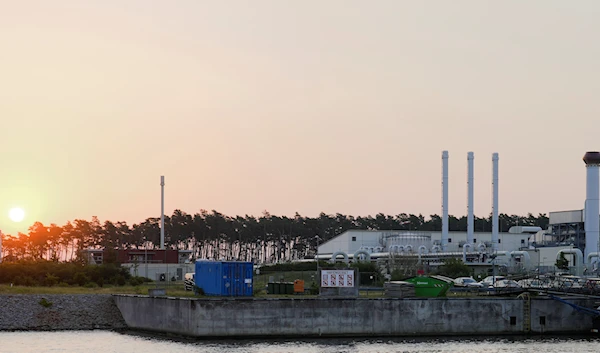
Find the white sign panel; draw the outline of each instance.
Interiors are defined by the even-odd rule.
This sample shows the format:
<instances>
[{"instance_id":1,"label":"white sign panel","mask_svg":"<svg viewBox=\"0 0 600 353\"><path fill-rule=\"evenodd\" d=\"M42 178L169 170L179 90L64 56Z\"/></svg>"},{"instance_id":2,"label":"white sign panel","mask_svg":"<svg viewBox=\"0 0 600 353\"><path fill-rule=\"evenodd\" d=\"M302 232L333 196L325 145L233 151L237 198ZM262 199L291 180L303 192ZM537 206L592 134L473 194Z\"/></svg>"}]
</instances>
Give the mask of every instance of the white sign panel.
<instances>
[{"instance_id":1,"label":"white sign panel","mask_svg":"<svg viewBox=\"0 0 600 353\"><path fill-rule=\"evenodd\" d=\"M354 270L321 270L321 287L354 287Z\"/></svg>"}]
</instances>

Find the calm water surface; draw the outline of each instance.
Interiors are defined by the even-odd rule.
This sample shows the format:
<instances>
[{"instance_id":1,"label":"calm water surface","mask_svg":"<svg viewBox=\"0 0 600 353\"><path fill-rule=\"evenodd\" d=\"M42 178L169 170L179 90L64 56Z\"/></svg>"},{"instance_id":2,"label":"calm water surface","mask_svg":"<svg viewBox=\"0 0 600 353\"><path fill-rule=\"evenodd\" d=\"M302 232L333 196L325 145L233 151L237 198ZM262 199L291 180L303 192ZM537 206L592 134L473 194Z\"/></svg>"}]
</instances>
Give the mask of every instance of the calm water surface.
<instances>
[{"instance_id":1,"label":"calm water surface","mask_svg":"<svg viewBox=\"0 0 600 353\"><path fill-rule=\"evenodd\" d=\"M61 331L57 332L0 332L0 353L21 353L60 352L71 353L90 352L110 353L133 352L189 353L199 352L204 353L229 352L240 353L266 353L307 352L343 353L358 352L374 353L409 352L427 353L440 352L483 352L487 353L506 352L546 353L579 352L600 352L600 338L591 337L573 338L562 337L528 338L495 338L487 339L479 338L445 339L329 339L303 340L263 340L215 341L176 341L144 335L99 331Z\"/></svg>"}]
</instances>

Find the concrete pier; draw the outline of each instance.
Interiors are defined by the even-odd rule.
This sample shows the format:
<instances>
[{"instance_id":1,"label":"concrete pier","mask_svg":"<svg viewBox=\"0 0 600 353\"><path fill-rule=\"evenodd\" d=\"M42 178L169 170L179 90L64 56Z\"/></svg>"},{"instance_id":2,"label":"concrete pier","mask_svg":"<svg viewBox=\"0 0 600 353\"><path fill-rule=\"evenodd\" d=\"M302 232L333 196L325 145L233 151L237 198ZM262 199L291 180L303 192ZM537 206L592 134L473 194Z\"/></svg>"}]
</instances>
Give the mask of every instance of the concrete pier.
<instances>
[{"instance_id":1,"label":"concrete pier","mask_svg":"<svg viewBox=\"0 0 600 353\"><path fill-rule=\"evenodd\" d=\"M200 299L115 295L115 302L129 328L194 337L285 337L354 336L487 335L538 333L588 333L592 328L592 317L585 315L562 303L546 298L534 298L529 301L517 298L475 298L381 299L297 298ZM572 299L574 304L593 308L593 299Z\"/></svg>"}]
</instances>

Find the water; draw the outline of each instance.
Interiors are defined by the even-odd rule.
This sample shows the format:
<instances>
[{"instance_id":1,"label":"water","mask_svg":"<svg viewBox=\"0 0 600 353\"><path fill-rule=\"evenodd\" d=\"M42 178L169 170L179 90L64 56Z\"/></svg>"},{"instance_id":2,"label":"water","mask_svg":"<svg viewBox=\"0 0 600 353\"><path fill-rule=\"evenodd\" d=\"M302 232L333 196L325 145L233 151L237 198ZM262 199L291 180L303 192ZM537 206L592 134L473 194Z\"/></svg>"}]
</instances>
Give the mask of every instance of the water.
<instances>
[{"instance_id":1,"label":"water","mask_svg":"<svg viewBox=\"0 0 600 353\"><path fill-rule=\"evenodd\" d=\"M335 353L410 353L445 353L482 352L489 353L512 352L534 353L595 352L600 351L600 338L590 337L568 338L569 337L515 338L498 338L424 339L329 339L325 338L308 340L226 340L218 341L196 340L172 340L146 335L105 331L60 331L56 332L0 332L0 353L73 353L88 352L115 353L128 352L195 353L214 353L221 352L244 353L281 353L312 352Z\"/></svg>"}]
</instances>

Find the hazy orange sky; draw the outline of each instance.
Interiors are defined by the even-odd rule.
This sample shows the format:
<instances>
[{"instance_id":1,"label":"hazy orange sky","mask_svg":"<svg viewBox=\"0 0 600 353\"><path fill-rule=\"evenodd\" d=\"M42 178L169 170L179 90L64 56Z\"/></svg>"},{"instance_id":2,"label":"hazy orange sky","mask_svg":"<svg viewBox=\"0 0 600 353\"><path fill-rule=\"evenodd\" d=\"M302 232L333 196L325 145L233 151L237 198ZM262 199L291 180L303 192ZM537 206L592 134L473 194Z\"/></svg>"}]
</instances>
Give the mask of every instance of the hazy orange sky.
<instances>
[{"instance_id":1,"label":"hazy orange sky","mask_svg":"<svg viewBox=\"0 0 600 353\"><path fill-rule=\"evenodd\" d=\"M160 175L166 175L166 214L178 208L190 213L213 208L228 215L259 214L265 209L274 214L316 216L319 212L353 214L441 213L441 150L450 152L450 215L466 215L466 152L475 151L475 214L483 217L491 212L491 152L500 153L500 212L521 214L583 208L585 189L584 152L600 149L600 69L600 3L596 1L348 1L59 1L5 1L0 6L0 227L6 234L25 230L34 221L62 223L76 218L136 222L160 214ZM8 221L8 209L20 205L28 215L20 225Z\"/></svg>"}]
</instances>

